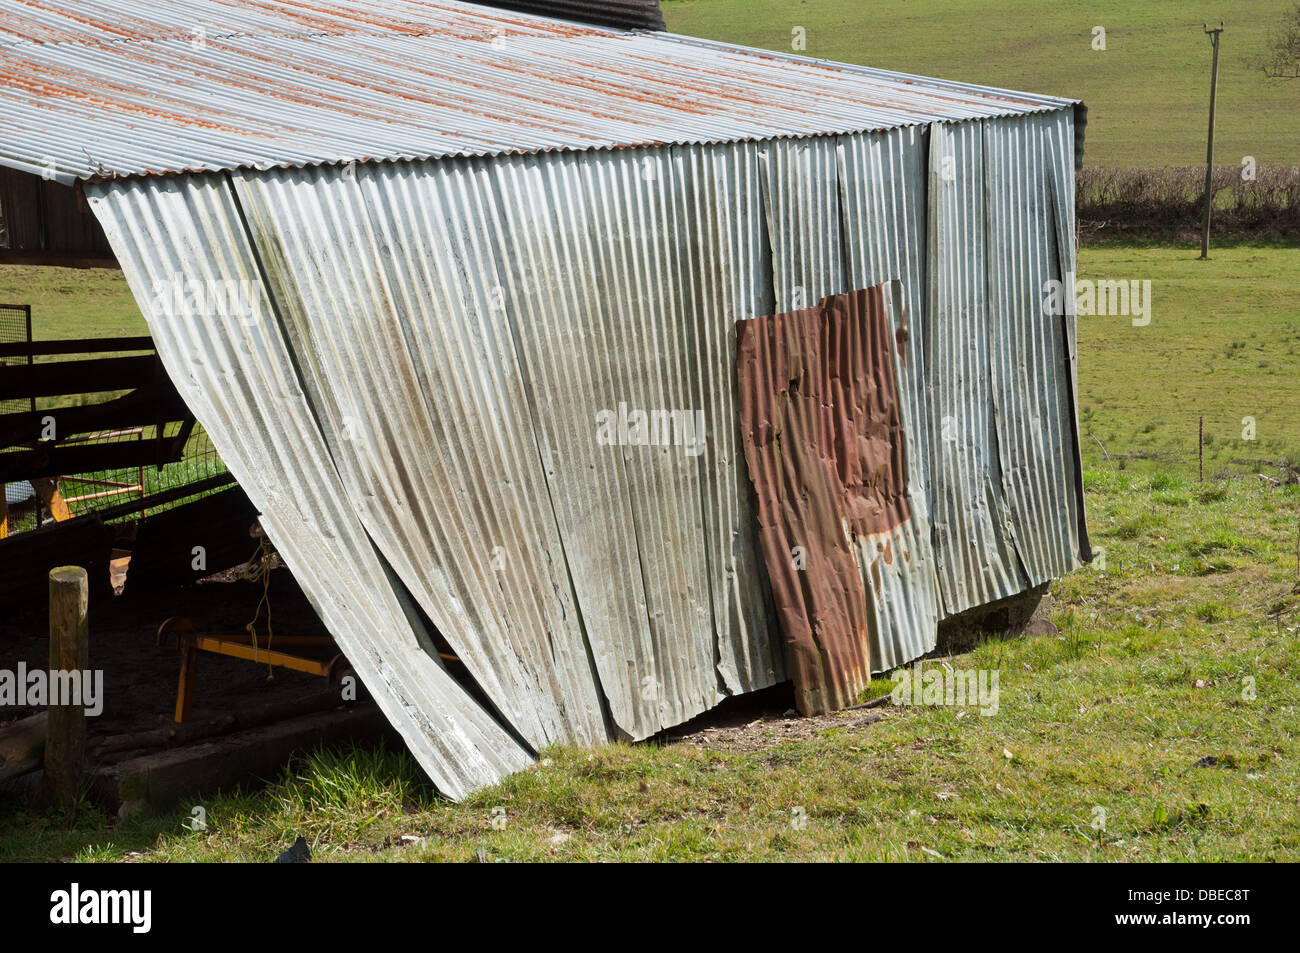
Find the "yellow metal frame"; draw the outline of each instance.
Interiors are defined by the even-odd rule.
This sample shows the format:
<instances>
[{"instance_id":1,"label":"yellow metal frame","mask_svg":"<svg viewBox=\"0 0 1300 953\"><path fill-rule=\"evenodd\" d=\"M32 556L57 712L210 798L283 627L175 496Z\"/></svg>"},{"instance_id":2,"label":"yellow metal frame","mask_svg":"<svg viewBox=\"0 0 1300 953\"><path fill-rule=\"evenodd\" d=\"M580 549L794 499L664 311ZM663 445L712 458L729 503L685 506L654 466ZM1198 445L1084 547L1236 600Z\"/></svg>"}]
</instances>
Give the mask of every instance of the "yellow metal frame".
<instances>
[{"instance_id":1,"label":"yellow metal frame","mask_svg":"<svg viewBox=\"0 0 1300 953\"><path fill-rule=\"evenodd\" d=\"M192 713L195 674L199 652L207 652L302 672L336 681L349 667L343 655L338 653L326 662L258 646L251 635L198 635L191 621L183 617L172 617L163 622L157 633L158 645L165 645L169 637L175 637L182 657L174 716L176 723L188 722ZM329 636L275 636L275 644L289 646L334 646L334 640Z\"/></svg>"}]
</instances>

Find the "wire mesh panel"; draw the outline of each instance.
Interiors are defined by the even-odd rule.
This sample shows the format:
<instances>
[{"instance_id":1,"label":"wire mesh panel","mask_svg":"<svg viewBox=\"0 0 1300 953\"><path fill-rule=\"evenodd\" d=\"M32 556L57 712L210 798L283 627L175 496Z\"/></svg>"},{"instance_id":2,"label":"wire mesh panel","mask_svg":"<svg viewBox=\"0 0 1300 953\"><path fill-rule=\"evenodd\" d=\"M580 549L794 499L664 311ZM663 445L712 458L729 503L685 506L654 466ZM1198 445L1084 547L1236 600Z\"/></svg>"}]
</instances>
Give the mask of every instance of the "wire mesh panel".
<instances>
[{"instance_id":1,"label":"wire mesh panel","mask_svg":"<svg viewBox=\"0 0 1300 953\"><path fill-rule=\"evenodd\" d=\"M30 342L32 334L31 321L31 309L29 305L0 304L0 343L17 343ZM19 398L8 400L0 400L0 414L35 410L35 398ZM32 359L31 354L25 357L0 359L0 362L18 362L31 364Z\"/></svg>"}]
</instances>

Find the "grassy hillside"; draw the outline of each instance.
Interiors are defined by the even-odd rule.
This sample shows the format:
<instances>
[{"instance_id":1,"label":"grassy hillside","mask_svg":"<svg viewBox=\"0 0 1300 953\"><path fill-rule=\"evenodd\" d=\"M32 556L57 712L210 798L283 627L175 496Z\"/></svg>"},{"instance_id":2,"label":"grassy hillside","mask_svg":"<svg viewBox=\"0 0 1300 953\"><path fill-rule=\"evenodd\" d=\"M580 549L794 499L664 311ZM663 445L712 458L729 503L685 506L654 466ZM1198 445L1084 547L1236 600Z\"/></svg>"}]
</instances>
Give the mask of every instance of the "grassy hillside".
<instances>
[{"instance_id":1,"label":"grassy hillside","mask_svg":"<svg viewBox=\"0 0 1300 953\"><path fill-rule=\"evenodd\" d=\"M794 26L806 30L807 55L947 78L1082 99L1089 107L1086 162L1109 166L1188 165L1204 163L1211 46L1201 27L1206 20L1225 20L1221 54L1216 159L1234 164L1251 154L1262 164L1300 165L1300 80L1268 80L1247 62L1264 58L1271 29L1295 0L1254 0L1235 4L1181 0L1094 0L1059 2L1043 0L847 0L663 0L664 17L671 31L713 39L789 51ZM1092 50L1094 26L1106 28L1106 51Z\"/></svg>"}]
</instances>

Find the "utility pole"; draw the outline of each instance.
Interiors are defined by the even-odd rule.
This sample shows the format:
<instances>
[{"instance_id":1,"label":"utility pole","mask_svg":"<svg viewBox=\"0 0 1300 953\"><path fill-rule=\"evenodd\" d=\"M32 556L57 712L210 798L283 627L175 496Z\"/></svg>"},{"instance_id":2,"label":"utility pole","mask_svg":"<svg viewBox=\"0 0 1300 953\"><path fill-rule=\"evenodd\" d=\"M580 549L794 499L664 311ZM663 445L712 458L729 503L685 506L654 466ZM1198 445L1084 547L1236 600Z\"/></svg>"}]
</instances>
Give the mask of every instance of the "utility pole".
<instances>
[{"instance_id":1,"label":"utility pole","mask_svg":"<svg viewBox=\"0 0 1300 953\"><path fill-rule=\"evenodd\" d=\"M1201 259L1208 260L1211 217L1213 200L1212 183L1214 152L1215 111L1219 54L1220 35L1223 31L1223 21L1218 28L1209 28L1207 24L1203 24L1204 32L1210 36L1213 49L1212 74L1209 116L1209 124L1207 148L1207 166L1205 182L1205 203Z\"/></svg>"}]
</instances>

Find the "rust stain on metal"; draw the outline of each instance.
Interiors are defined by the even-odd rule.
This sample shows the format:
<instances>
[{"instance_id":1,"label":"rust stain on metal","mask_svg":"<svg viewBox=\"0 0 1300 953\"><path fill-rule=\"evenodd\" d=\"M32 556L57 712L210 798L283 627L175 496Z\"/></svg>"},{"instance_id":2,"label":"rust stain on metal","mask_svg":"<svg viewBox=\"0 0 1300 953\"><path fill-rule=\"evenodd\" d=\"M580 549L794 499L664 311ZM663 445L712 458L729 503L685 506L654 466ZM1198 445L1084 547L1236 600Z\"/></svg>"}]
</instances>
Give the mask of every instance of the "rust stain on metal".
<instances>
[{"instance_id":1,"label":"rust stain on metal","mask_svg":"<svg viewBox=\"0 0 1300 953\"><path fill-rule=\"evenodd\" d=\"M756 496L760 540L779 619L787 644L799 711L809 715L852 705L870 681L868 606L881 595L880 561L871 563L872 592L865 592L853 539L883 534L910 520L899 386L894 367L894 335L884 302L883 284L825 298L815 307L737 322L739 413L747 468ZM895 556L887 542L877 544L885 563L892 564Z\"/></svg>"}]
</instances>

